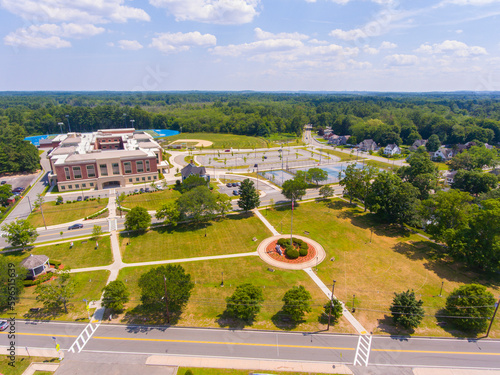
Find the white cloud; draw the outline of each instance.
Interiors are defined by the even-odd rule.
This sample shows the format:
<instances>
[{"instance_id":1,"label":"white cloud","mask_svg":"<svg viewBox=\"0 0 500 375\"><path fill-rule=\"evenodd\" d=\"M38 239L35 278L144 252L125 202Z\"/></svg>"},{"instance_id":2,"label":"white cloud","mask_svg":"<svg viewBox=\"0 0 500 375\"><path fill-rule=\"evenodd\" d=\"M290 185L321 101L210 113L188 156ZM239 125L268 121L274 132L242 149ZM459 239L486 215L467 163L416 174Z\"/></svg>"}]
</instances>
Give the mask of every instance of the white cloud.
<instances>
[{"instance_id":1,"label":"white cloud","mask_svg":"<svg viewBox=\"0 0 500 375\"><path fill-rule=\"evenodd\" d=\"M381 49L392 49L397 48L397 44L391 42L385 41L381 43L380 48Z\"/></svg>"},{"instance_id":2,"label":"white cloud","mask_svg":"<svg viewBox=\"0 0 500 375\"><path fill-rule=\"evenodd\" d=\"M399 54L395 54L393 55L387 56L384 60L388 66L389 65L404 66L414 65L418 63L418 57L415 55Z\"/></svg>"},{"instance_id":3,"label":"white cloud","mask_svg":"<svg viewBox=\"0 0 500 375\"><path fill-rule=\"evenodd\" d=\"M80 38L93 36L105 32L104 28L95 26L90 24L83 24L65 23L61 25L51 24L33 25L26 28L20 28L15 31L8 34L4 39L5 44L13 46L18 46L41 49L52 48L61 48L70 47L71 43L63 38Z\"/></svg>"},{"instance_id":4,"label":"white cloud","mask_svg":"<svg viewBox=\"0 0 500 375\"><path fill-rule=\"evenodd\" d=\"M31 22L65 22L88 23L125 22L130 19L145 21L149 21L150 17L143 9L130 7L123 5L124 0L108 0L104 1L74 0L0 0L0 6L8 11L25 19Z\"/></svg>"},{"instance_id":5,"label":"white cloud","mask_svg":"<svg viewBox=\"0 0 500 375\"><path fill-rule=\"evenodd\" d=\"M488 54L485 48L478 46L469 46L462 42L454 40L447 40L443 42L430 45L431 44L423 44L415 51L421 53L432 54L453 53L455 56L464 57L484 55Z\"/></svg>"},{"instance_id":6,"label":"white cloud","mask_svg":"<svg viewBox=\"0 0 500 375\"><path fill-rule=\"evenodd\" d=\"M168 12L174 16L177 21L193 21L218 24L242 24L251 22L258 14L257 7L260 3L260 0L149 0L154 7L166 8Z\"/></svg>"},{"instance_id":7,"label":"white cloud","mask_svg":"<svg viewBox=\"0 0 500 375\"><path fill-rule=\"evenodd\" d=\"M117 42L118 47L124 50L138 50L143 48L143 47L138 41L134 40L121 40Z\"/></svg>"},{"instance_id":8,"label":"white cloud","mask_svg":"<svg viewBox=\"0 0 500 375\"><path fill-rule=\"evenodd\" d=\"M329 35L345 41L351 41L366 37L367 36L365 32L363 30L359 29L354 29L347 31L346 31L339 29L335 29L330 32Z\"/></svg>"},{"instance_id":9,"label":"white cloud","mask_svg":"<svg viewBox=\"0 0 500 375\"><path fill-rule=\"evenodd\" d=\"M193 46L212 46L216 44L216 37L211 34L202 34L196 31L197 32L180 33L182 32L174 33L163 33L152 39L152 42L149 46L157 49L165 53L185 51L189 50Z\"/></svg>"},{"instance_id":10,"label":"white cloud","mask_svg":"<svg viewBox=\"0 0 500 375\"><path fill-rule=\"evenodd\" d=\"M282 33L274 34L270 32L264 31L263 30L259 28L255 28L254 31L255 31L255 35L257 40L279 39L304 40L310 39L309 38L309 36L295 32L293 33Z\"/></svg>"},{"instance_id":11,"label":"white cloud","mask_svg":"<svg viewBox=\"0 0 500 375\"><path fill-rule=\"evenodd\" d=\"M363 48L363 51L368 54L373 55L375 55L379 53L379 50L376 48L370 47L369 45L365 45Z\"/></svg>"},{"instance_id":12,"label":"white cloud","mask_svg":"<svg viewBox=\"0 0 500 375\"><path fill-rule=\"evenodd\" d=\"M492 4L496 3L500 3L500 0L446 0L441 3L442 4L446 4L465 5L480 6Z\"/></svg>"},{"instance_id":13,"label":"white cloud","mask_svg":"<svg viewBox=\"0 0 500 375\"><path fill-rule=\"evenodd\" d=\"M235 57L247 53L257 54L290 50L303 46L303 42L291 39L270 39L268 40L264 40L236 45L218 46L213 49L213 54L224 56L231 56Z\"/></svg>"}]
</instances>

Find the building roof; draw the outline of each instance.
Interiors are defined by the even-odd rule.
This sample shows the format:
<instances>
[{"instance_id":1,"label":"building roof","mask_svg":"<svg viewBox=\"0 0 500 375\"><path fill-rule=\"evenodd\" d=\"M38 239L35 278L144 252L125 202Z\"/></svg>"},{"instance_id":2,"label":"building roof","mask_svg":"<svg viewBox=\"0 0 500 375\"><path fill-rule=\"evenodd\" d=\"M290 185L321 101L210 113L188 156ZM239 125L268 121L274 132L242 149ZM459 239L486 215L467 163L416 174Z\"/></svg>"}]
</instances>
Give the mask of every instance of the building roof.
<instances>
[{"instance_id":1,"label":"building roof","mask_svg":"<svg viewBox=\"0 0 500 375\"><path fill-rule=\"evenodd\" d=\"M186 178L193 174L197 175L202 176L206 175L206 171L205 167L201 167L195 166L195 165L190 163L180 171L183 178Z\"/></svg>"},{"instance_id":2,"label":"building roof","mask_svg":"<svg viewBox=\"0 0 500 375\"><path fill-rule=\"evenodd\" d=\"M137 133L133 135L133 138L136 139L146 139L148 140L152 138L149 134L143 133Z\"/></svg>"},{"instance_id":3,"label":"building roof","mask_svg":"<svg viewBox=\"0 0 500 375\"><path fill-rule=\"evenodd\" d=\"M148 141L150 142L141 142L137 145L141 148L144 148L148 149L153 148L159 148L160 146L155 142Z\"/></svg>"},{"instance_id":4,"label":"building roof","mask_svg":"<svg viewBox=\"0 0 500 375\"><path fill-rule=\"evenodd\" d=\"M67 144L72 144L76 143L77 144L81 142L82 140L82 138L80 137L68 137L61 142L62 145Z\"/></svg>"},{"instance_id":5,"label":"building roof","mask_svg":"<svg viewBox=\"0 0 500 375\"><path fill-rule=\"evenodd\" d=\"M84 154L74 154L66 158L66 162L73 162L86 161L101 160L115 158L138 158L151 156L147 152L140 150L112 150L108 151L96 152Z\"/></svg>"},{"instance_id":6,"label":"building roof","mask_svg":"<svg viewBox=\"0 0 500 375\"><path fill-rule=\"evenodd\" d=\"M29 254L31 255L27 257L20 262L20 265L25 268L29 270L34 269L43 265L48 262L49 258L45 255L37 255Z\"/></svg>"},{"instance_id":7,"label":"building roof","mask_svg":"<svg viewBox=\"0 0 500 375\"><path fill-rule=\"evenodd\" d=\"M390 150L398 149L399 147L395 144L389 144L384 148L389 151Z\"/></svg>"},{"instance_id":8,"label":"building roof","mask_svg":"<svg viewBox=\"0 0 500 375\"><path fill-rule=\"evenodd\" d=\"M57 148L52 151L50 155L66 155L71 154L76 152L76 147L74 146L68 146L70 147L65 147Z\"/></svg>"}]
</instances>

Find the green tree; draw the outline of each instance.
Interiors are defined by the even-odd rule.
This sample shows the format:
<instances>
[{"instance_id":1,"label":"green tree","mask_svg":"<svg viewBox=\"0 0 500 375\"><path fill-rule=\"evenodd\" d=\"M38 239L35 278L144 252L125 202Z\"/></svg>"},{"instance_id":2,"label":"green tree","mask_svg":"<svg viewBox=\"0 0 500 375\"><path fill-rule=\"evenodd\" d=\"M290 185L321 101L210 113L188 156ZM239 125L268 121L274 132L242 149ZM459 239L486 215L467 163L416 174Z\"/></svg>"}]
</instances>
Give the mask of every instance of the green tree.
<instances>
[{"instance_id":1,"label":"green tree","mask_svg":"<svg viewBox=\"0 0 500 375\"><path fill-rule=\"evenodd\" d=\"M329 301L323 306L324 310L324 314L326 317L327 322L331 310L330 321L331 325L335 325L343 315L343 308L342 304L335 298L330 301Z\"/></svg>"},{"instance_id":2,"label":"green tree","mask_svg":"<svg viewBox=\"0 0 500 375\"><path fill-rule=\"evenodd\" d=\"M93 226L92 237L94 239L99 239L100 237L103 233L101 226L97 225L95 225Z\"/></svg>"},{"instance_id":3,"label":"green tree","mask_svg":"<svg viewBox=\"0 0 500 375\"><path fill-rule=\"evenodd\" d=\"M245 179L241 184L240 191L240 197L238 201L238 206L242 209L246 211L252 210L260 205L260 200L259 195L255 187L253 182L249 179Z\"/></svg>"},{"instance_id":4,"label":"green tree","mask_svg":"<svg viewBox=\"0 0 500 375\"><path fill-rule=\"evenodd\" d=\"M431 160L429 155L422 146L415 153L411 154L408 160L409 166L404 166L398 169L397 173L402 179L402 180L410 183L420 191L419 198L422 199L426 199L429 195L429 191L436 188L438 176L438 170L434 163Z\"/></svg>"},{"instance_id":5,"label":"green tree","mask_svg":"<svg viewBox=\"0 0 500 375\"><path fill-rule=\"evenodd\" d=\"M58 197L57 195L56 204L57 205L59 205L64 203L63 197L59 195Z\"/></svg>"},{"instance_id":6,"label":"green tree","mask_svg":"<svg viewBox=\"0 0 500 375\"><path fill-rule=\"evenodd\" d=\"M42 302L45 307L52 310L58 310L62 307L64 309L64 313L68 314L68 304L75 293L75 283L68 270L58 272L56 279L49 282L40 284L36 287L35 292L37 301Z\"/></svg>"},{"instance_id":7,"label":"green tree","mask_svg":"<svg viewBox=\"0 0 500 375\"><path fill-rule=\"evenodd\" d=\"M222 215L222 217L225 217L226 213L228 213L232 208L232 201L230 197L226 194L219 193L216 197L216 207L217 205L216 211Z\"/></svg>"},{"instance_id":8,"label":"green tree","mask_svg":"<svg viewBox=\"0 0 500 375\"><path fill-rule=\"evenodd\" d=\"M417 198L418 194L418 190L409 183L403 181L396 175L386 172L382 172L377 177L371 186L370 191L367 197L367 203L371 210L388 222L397 223L401 225L406 224L413 225L418 222L418 212L419 202Z\"/></svg>"},{"instance_id":9,"label":"green tree","mask_svg":"<svg viewBox=\"0 0 500 375\"><path fill-rule=\"evenodd\" d=\"M325 170L318 168L310 168L307 172L307 180L312 181L318 186L320 181L326 181L328 178L328 174Z\"/></svg>"},{"instance_id":10,"label":"green tree","mask_svg":"<svg viewBox=\"0 0 500 375\"><path fill-rule=\"evenodd\" d=\"M299 286L295 286L286 292L282 300L284 303L282 310L284 314L288 315L292 320L296 322L300 322L303 318L306 312L312 311L310 304L311 296L309 292L301 285Z\"/></svg>"},{"instance_id":11,"label":"green tree","mask_svg":"<svg viewBox=\"0 0 500 375\"><path fill-rule=\"evenodd\" d=\"M446 304L446 309L447 315L453 316L451 322L457 326L469 331L481 332L486 330L489 318L493 315L495 300L493 294L487 290L484 286L476 284L467 284L456 289L447 297Z\"/></svg>"},{"instance_id":12,"label":"green tree","mask_svg":"<svg viewBox=\"0 0 500 375\"><path fill-rule=\"evenodd\" d=\"M38 234L35 227L30 224L27 220L21 219L17 219L17 220L3 226L2 229L5 233L4 236L9 244L14 247L21 246L23 250L27 245L36 241Z\"/></svg>"},{"instance_id":13,"label":"green tree","mask_svg":"<svg viewBox=\"0 0 500 375\"><path fill-rule=\"evenodd\" d=\"M472 146L471 148L460 153L456 155L450 160L449 164L451 169L456 170L464 169L467 170L481 169L485 167L494 167L498 161L498 154L496 150L492 149L488 149L483 146Z\"/></svg>"},{"instance_id":14,"label":"green tree","mask_svg":"<svg viewBox=\"0 0 500 375\"><path fill-rule=\"evenodd\" d=\"M4 206L6 206L8 203L8 197L9 199L12 195L12 187L10 184L0 185L0 204Z\"/></svg>"},{"instance_id":15,"label":"green tree","mask_svg":"<svg viewBox=\"0 0 500 375\"><path fill-rule=\"evenodd\" d=\"M406 292L396 293L391 306L390 309L394 323L407 329L412 329L417 328L424 316L423 301L416 298L413 290L407 290Z\"/></svg>"},{"instance_id":16,"label":"green tree","mask_svg":"<svg viewBox=\"0 0 500 375\"><path fill-rule=\"evenodd\" d=\"M324 199L328 199L330 197L334 195L335 191L332 187L328 185L324 185L319 189L319 193Z\"/></svg>"},{"instance_id":17,"label":"green tree","mask_svg":"<svg viewBox=\"0 0 500 375\"><path fill-rule=\"evenodd\" d=\"M151 224L151 217L146 209L142 207L134 207L127 213L124 225L126 230L131 231L145 231Z\"/></svg>"},{"instance_id":18,"label":"green tree","mask_svg":"<svg viewBox=\"0 0 500 375\"><path fill-rule=\"evenodd\" d=\"M288 199L293 201L297 201L301 199L306 193L307 184L305 180L304 175L298 174L292 179L288 180L283 183L282 188L282 194Z\"/></svg>"},{"instance_id":19,"label":"green tree","mask_svg":"<svg viewBox=\"0 0 500 375\"><path fill-rule=\"evenodd\" d=\"M366 210L366 200L371 184L371 182L377 173L377 169L370 166L366 166L361 169L356 167L353 163L346 167L342 177L342 173L338 173L340 179L339 184L344 187L348 194L350 199L350 204L352 204L352 199L355 198L365 203L365 212Z\"/></svg>"},{"instance_id":20,"label":"green tree","mask_svg":"<svg viewBox=\"0 0 500 375\"><path fill-rule=\"evenodd\" d=\"M17 262L15 263L3 256L0 259L0 311L8 309L14 309L15 303L19 301L20 296L24 290L24 286L23 282L26 277L27 272L25 268L21 267Z\"/></svg>"},{"instance_id":21,"label":"green tree","mask_svg":"<svg viewBox=\"0 0 500 375\"><path fill-rule=\"evenodd\" d=\"M476 196L482 193L486 193L493 189L497 188L498 184L498 177L493 174L488 173L484 173L481 171L475 170L471 171L465 170L458 170L454 177L454 181L452 184L452 189L457 189L468 192Z\"/></svg>"},{"instance_id":22,"label":"green tree","mask_svg":"<svg viewBox=\"0 0 500 375\"><path fill-rule=\"evenodd\" d=\"M176 225L179 221L180 217L178 205L176 201L169 201L163 204L162 204L160 208L156 211L155 216L159 220L163 220L163 223L169 225Z\"/></svg>"},{"instance_id":23,"label":"green tree","mask_svg":"<svg viewBox=\"0 0 500 375\"><path fill-rule=\"evenodd\" d=\"M260 310L262 302L264 301L263 296L262 288L253 285L249 283L246 283L238 286L232 296L226 298L227 307L225 311L228 315L241 320L249 322L253 321Z\"/></svg>"},{"instance_id":24,"label":"green tree","mask_svg":"<svg viewBox=\"0 0 500 375\"><path fill-rule=\"evenodd\" d=\"M181 187L181 192L186 192L191 190L199 186L205 186L205 188L208 184L207 180L204 178L194 174L189 176L182 182Z\"/></svg>"},{"instance_id":25,"label":"green tree","mask_svg":"<svg viewBox=\"0 0 500 375\"><path fill-rule=\"evenodd\" d=\"M441 147L441 143L438 135L434 134L432 134L428 139L428 140L425 146L428 152L434 152L436 151Z\"/></svg>"},{"instance_id":26,"label":"green tree","mask_svg":"<svg viewBox=\"0 0 500 375\"><path fill-rule=\"evenodd\" d=\"M120 280L111 281L111 282L103 288L103 293L102 304L105 308L109 308L114 312L121 312L124 308L124 304L128 302L130 294L125 284Z\"/></svg>"},{"instance_id":27,"label":"green tree","mask_svg":"<svg viewBox=\"0 0 500 375\"><path fill-rule=\"evenodd\" d=\"M181 220L192 220L197 223L208 221L212 218L217 209L216 196L205 186L199 186L181 195L177 201Z\"/></svg>"},{"instance_id":28,"label":"green tree","mask_svg":"<svg viewBox=\"0 0 500 375\"><path fill-rule=\"evenodd\" d=\"M167 265L154 268L140 276L138 283L141 290L141 301L144 308L152 312L163 312L168 322L170 322L170 314L179 314L189 299L194 285L189 274L187 274L182 266L178 265Z\"/></svg>"}]
</instances>

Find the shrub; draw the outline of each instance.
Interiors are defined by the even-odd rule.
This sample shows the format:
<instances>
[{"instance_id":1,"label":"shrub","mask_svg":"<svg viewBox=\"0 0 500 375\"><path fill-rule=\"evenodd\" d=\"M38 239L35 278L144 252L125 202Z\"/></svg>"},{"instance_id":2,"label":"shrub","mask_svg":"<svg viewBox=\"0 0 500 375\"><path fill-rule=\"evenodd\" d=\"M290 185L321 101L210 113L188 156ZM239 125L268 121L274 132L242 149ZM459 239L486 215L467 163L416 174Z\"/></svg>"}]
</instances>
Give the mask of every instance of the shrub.
<instances>
[{"instance_id":1,"label":"shrub","mask_svg":"<svg viewBox=\"0 0 500 375\"><path fill-rule=\"evenodd\" d=\"M58 268L62 263L61 261L53 259L50 259L50 264L56 268Z\"/></svg>"},{"instance_id":2,"label":"shrub","mask_svg":"<svg viewBox=\"0 0 500 375\"><path fill-rule=\"evenodd\" d=\"M277 242L280 246L285 247L288 245L289 245L289 240L285 238L280 238Z\"/></svg>"},{"instance_id":3,"label":"shrub","mask_svg":"<svg viewBox=\"0 0 500 375\"><path fill-rule=\"evenodd\" d=\"M291 259L296 259L299 257L299 253L295 248L291 247L288 245L285 251L286 256Z\"/></svg>"},{"instance_id":4,"label":"shrub","mask_svg":"<svg viewBox=\"0 0 500 375\"><path fill-rule=\"evenodd\" d=\"M306 256L308 253L308 249L306 248L307 249L303 249L302 246L299 250L299 255L302 256Z\"/></svg>"}]
</instances>

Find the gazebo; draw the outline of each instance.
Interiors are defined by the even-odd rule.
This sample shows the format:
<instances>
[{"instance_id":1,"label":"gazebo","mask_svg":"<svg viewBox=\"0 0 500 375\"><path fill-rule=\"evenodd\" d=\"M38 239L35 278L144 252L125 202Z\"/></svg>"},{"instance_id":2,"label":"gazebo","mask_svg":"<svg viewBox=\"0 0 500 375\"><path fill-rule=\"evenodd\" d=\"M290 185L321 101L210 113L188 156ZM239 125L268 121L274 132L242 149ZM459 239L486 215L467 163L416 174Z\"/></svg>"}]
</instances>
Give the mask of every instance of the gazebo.
<instances>
[{"instance_id":1,"label":"gazebo","mask_svg":"<svg viewBox=\"0 0 500 375\"><path fill-rule=\"evenodd\" d=\"M20 266L28 270L27 278L34 278L39 275L45 273L49 266L49 258L45 255L35 255L31 254L20 262Z\"/></svg>"}]
</instances>

